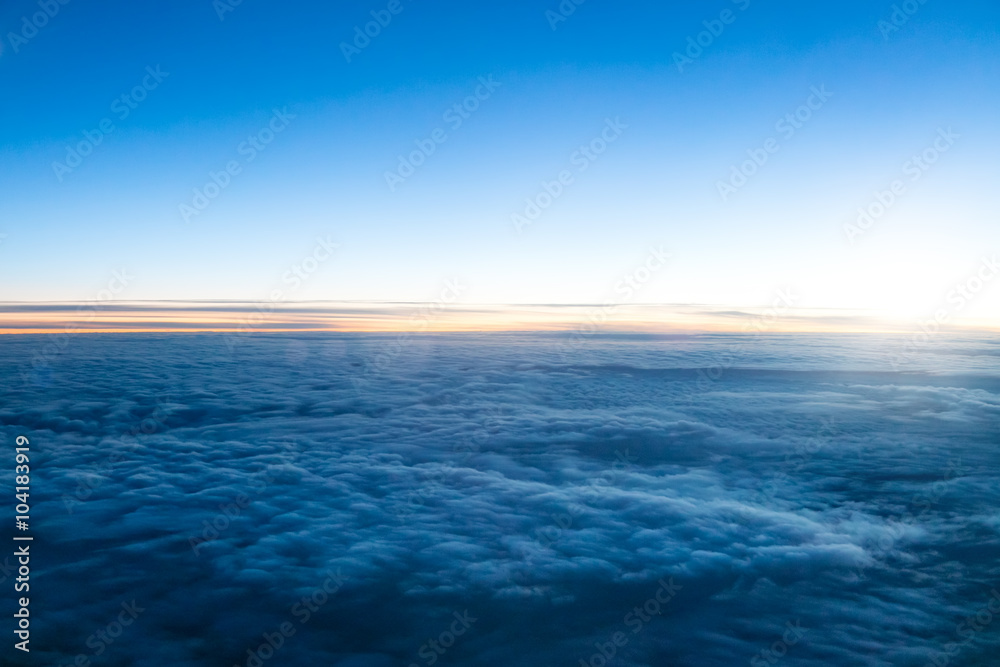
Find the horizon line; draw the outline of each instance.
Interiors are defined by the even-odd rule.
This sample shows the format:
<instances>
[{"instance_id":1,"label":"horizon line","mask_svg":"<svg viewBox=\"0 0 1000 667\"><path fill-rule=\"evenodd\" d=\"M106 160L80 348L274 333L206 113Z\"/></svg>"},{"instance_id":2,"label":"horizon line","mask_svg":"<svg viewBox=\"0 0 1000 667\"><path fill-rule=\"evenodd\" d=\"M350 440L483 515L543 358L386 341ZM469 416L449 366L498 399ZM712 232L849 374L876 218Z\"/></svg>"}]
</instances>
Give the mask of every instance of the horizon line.
<instances>
[{"instance_id":1,"label":"horizon line","mask_svg":"<svg viewBox=\"0 0 1000 667\"><path fill-rule=\"evenodd\" d=\"M448 302L322 301L161 300L129 301L96 301L0 302L0 334L133 333L292 333L321 332L360 333L463 333L514 332L678 334L725 333L867 333L874 334L999 333L1000 322L889 315L861 309L795 307L793 303L776 301L772 306L733 306L694 304L634 304L612 303L566 304L481 304Z\"/></svg>"}]
</instances>

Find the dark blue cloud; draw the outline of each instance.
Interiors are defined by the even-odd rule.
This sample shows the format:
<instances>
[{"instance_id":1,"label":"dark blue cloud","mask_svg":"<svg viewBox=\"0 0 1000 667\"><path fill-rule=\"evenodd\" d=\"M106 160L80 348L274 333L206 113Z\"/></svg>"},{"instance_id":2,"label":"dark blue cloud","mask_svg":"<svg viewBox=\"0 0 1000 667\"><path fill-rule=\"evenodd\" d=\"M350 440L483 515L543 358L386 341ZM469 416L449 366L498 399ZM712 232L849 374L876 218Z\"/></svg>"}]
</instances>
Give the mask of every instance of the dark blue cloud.
<instances>
[{"instance_id":1,"label":"dark blue cloud","mask_svg":"<svg viewBox=\"0 0 1000 667\"><path fill-rule=\"evenodd\" d=\"M955 637L956 624L983 607L1000 581L999 453L1000 387L995 340L943 337L900 373L889 365L894 339L852 336L590 336L569 356L556 335L412 336L386 354L392 335L252 334L231 350L220 335L76 335L38 383L25 370L44 337L3 337L1 426L8 443L21 433L32 441L36 630L32 664L68 664L82 653L95 665L246 665L257 652L267 665L563 665L596 664L613 649L612 666L768 664L774 647L789 665L921 665ZM961 649L963 664L986 664L998 647L994 628ZM106 643L125 603L144 609ZM679 589L667 602L648 603L670 581ZM805 631L788 643L789 622Z\"/></svg>"}]
</instances>

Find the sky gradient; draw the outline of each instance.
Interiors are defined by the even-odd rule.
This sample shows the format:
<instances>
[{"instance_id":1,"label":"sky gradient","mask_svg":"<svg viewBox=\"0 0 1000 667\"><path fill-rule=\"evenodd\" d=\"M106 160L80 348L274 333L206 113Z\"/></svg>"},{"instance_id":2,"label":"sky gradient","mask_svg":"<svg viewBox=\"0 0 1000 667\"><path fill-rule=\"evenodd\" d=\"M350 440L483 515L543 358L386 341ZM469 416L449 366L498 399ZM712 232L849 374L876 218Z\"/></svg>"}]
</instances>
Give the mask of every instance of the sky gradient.
<instances>
[{"instance_id":1,"label":"sky gradient","mask_svg":"<svg viewBox=\"0 0 1000 667\"><path fill-rule=\"evenodd\" d=\"M451 280L464 286L455 303L504 304L684 304L739 309L767 308L783 289L797 294L796 308L866 311L903 323L918 322L946 309L948 324L1000 328L1000 290L991 281L1000 245L1000 203L993 194L1000 132L996 123L1000 7L988 2L914 2L915 14L893 20L893 3L845 2L836 7L763 2L584 3L562 17L557 2L278 4L249 0L234 6L206 0L163 3L155 12L126 2L66 3L35 32L22 19L41 11L36 3L12 2L0 9L0 86L21 98L0 108L0 302L97 302L114 281L113 301L271 300L280 291L281 301L433 302ZM387 22L368 40L355 37L369 21ZM877 213L860 229L858 208Z\"/></svg>"}]
</instances>

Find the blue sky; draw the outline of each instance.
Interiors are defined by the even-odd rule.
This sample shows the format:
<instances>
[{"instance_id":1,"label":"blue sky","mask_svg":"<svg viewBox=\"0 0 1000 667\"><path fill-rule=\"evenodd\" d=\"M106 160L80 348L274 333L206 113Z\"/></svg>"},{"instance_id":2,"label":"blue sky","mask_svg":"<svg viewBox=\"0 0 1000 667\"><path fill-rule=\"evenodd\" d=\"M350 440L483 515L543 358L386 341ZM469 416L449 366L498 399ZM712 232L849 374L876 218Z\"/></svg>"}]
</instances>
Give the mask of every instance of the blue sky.
<instances>
[{"instance_id":1,"label":"blue sky","mask_svg":"<svg viewBox=\"0 0 1000 667\"><path fill-rule=\"evenodd\" d=\"M0 82L10 101L0 113L0 300L88 300L122 267L135 275L122 299L260 299L324 237L338 243L338 253L290 295L292 299L420 301L433 299L447 279L463 279L467 303L587 303L614 298L614 285L643 262L651 246L669 249L671 260L634 298L640 302L749 306L770 303L778 289L794 288L808 308L871 308L905 317L925 317L1000 248L995 160L1000 144L996 121L1000 8L993 3L928 1L889 34L878 25L893 15L893 3L847 2L836 6L783 2L611 3L589 0L552 28L557 2L420 3L356 2L341 3L244 1L223 14L208 0L163 3L155 7L110 1L99 6L70 0L27 40L11 39L40 5L17 0L0 8ZM390 190L385 175L440 128L446 138L406 180ZM772 137L779 148L724 202L718 185ZM851 242L845 229L897 179L904 186L885 214ZM538 218L518 232L511 220L566 170L572 180ZM115 127L71 172L52 168L107 118ZM232 162L238 171L202 212L186 219L181 209ZM962 316L997 324L1000 291L987 283ZM348 62L342 47L376 12L392 20ZM789 137L775 123L807 102L814 87L831 93ZM914 181L903 164L932 147L942 131L956 137ZM457 127L448 110L475 94L482 78L499 83ZM580 162L579 148L600 137L609 120L622 129L601 155ZM707 27L721 29L680 72L674 57ZM281 110L272 143L252 152L244 142L270 124ZM126 118L117 99L147 82Z\"/></svg>"}]
</instances>

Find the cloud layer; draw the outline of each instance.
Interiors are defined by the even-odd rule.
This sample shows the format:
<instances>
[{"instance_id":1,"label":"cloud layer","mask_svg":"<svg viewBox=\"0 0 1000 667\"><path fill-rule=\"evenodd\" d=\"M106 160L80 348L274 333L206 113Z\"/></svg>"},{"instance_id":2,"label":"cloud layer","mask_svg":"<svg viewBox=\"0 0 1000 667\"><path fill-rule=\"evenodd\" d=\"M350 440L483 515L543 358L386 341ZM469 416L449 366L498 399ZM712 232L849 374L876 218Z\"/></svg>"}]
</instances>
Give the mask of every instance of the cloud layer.
<instances>
[{"instance_id":1,"label":"cloud layer","mask_svg":"<svg viewBox=\"0 0 1000 667\"><path fill-rule=\"evenodd\" d=\"M161 333L227 332L233 336L259 332L481 332L593 332L595 328L605 332L693 334L703 332L896 333L922 336L927 324L867 310L793 307L797 298L782 291L772 306L750 309L702 305L629 303L617 299L588 304L467 304L457 299L467 289L460 281L447 280L436 301L419 303L369 302L289 301L280 291L261 301L119 301L109 289L92 301L80 303L48 303L0 302L0 334L65 334L105 332L120 333L156 332ZM995 333L986 321L952 319L948 325L933 324L932 331Z\"/></svg>"},{"instance_id":2,"label":"cloud layer","mask_svg":"<svg viewBox=\"0 0 1000 667\"><path fill-rule=\"evenodd\" d=\"M587 336L568 345L566 335L448 335L274 334L245 336L233 347L219 335L75 335L43 364L31 364L46 336L3 337L1 426L8 443L19 433L31 438L38 630L33 640L34 660L62 666L82 654L95 665L334 665L603 665L644 666L770 664L782 654L789 665L923 665L949 642L963 642L956 626L985 606L1000 583L1000 442L1000 346L991 339L941 336L900 367L891 363L898 339L852 336ZM987 626L959 645L960 664L984 664L997 650L996 627ZM110 636L123 605L134 601L143 611L116 637Z\"/></svg>"}]
</instances>

